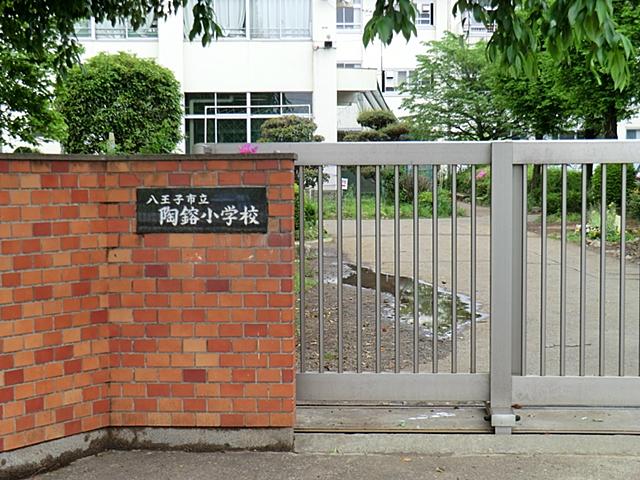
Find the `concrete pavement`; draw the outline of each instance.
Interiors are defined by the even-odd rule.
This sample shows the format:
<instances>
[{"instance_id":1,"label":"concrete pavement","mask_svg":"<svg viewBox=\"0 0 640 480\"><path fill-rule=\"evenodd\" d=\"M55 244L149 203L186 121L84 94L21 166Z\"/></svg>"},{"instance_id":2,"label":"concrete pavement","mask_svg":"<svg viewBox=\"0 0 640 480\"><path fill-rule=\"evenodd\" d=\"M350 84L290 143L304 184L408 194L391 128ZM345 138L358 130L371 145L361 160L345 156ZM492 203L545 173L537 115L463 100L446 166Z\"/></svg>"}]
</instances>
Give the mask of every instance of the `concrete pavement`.
<instances>
[{"instance_id":1,"label":"concrete pavement","mask_svg":"<svg viewBox=\"0 0 640 480\"><path fill-rule=\"evenodd\" d=\"M381 480L396 479L479 480L486 479L567 480L626 479L637 478L640 471L640 458L628 456L523 455L429 456L410 454L368 455L268 453L246 452L214 453L162 452L138 451L128 452L111 451L79 460L68 466L53 472L32 477L39 480L181 480L318 479Z\"/></svg>"}]
</instances>

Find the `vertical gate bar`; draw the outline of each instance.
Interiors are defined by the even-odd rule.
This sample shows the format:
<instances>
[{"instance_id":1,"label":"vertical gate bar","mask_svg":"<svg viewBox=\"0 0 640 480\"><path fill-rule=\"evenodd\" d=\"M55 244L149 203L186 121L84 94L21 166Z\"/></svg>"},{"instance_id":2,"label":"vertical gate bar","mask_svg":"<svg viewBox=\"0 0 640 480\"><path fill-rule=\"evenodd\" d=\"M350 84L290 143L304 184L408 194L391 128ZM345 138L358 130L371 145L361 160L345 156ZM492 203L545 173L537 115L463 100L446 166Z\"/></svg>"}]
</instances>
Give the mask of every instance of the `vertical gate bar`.
<instances>
[{"instance_id":1,"label":"vertical gate bar","mask_svg":"<svg viewBox=\"0 0 640 480\"><path fill-rule=\"evenodd\" d=\"M343 236L342 223L343 219L342 204L342 168L339 164L337 167L337 182L338 188L337 197L337 223L336 227L337 241L337 309L338 359L338 373L343 373L344 365L344 342L343 337L344 333L343 322Z\"/></svg>"},{"instance_id":2,"label":"vertical gate bar","mask_svg":"<svg viewBox=\"0 0 640 480\"><path fill-rule=\"evenodd\" d=\"M394 330L395 368L396 373L400 372L400 218L399 195L399 166L395 164L394 169L394 274L395 278L394 291L394 314L395 326Z\"/></svg>"},{"instance_id":3,"label":"vertical gate bar","mask_svg":"<svg viewBox=\"0 0 640 480\"><path fill-rule=\"evenodd\" d=\"M413 275L414 279L413 286L413 319L414 323L413 327L413 372L418 374L419 370L418 358L419 360L419 236L419 205L418 165L412 165L413 175Z\"/></svg>"},{"instance_id":4,"label":"vertical gate bar","mask_svg":"<svg viewBox=\"0 0 640 480\"><path fill-rule=\"evenodd\" d=\"M520 285L516 276L520 269L520 259L518 258L520 225L514 225L514 221L520 214L519 196L521 192L516 192L520 177L520 172L513 164L513 144L509 142L494 142L492 146L491 183L491 239L490 296L491 300L490 349L490 400L492 425L496 417L504 420L507 416L511 418L510 422L501 421L499 425L494 425L495 434L510 434L515 421L515 416L512 409L513 373L516 359L519 368L519 354L514 356L514 346L519 350L519 342L515 343L513 337L514 329L519 331L520 306L518 302Z\"/></svg>"},{"instance_id":5,"label":"vertical gate bar","mask_svg":"<svg viewBox=\"0 0 640 480\"><path fill-rule=\"evenodd\" d=\"M301 374L305 372L306 352L305 317L305 244L304 233L305 229L304 222L304 166L299 166L298 169L299 176L298 180L299 206L299 314L300 356L299 365Z\"/></svg>"},{"instance_id":6,"label":"vertical gate bar","mask_svg":"<svg viewBox=\"0 0 640 480\"><path fill-rule=\"evenodd\" d=\"M607 212L606 189L606 163L601 164L601 201L600 244L600 266L599 264L600 284L599 323L599 376L605 376L605 310L606 288L606 238L607 234L606 223Z\"/></svg>"},{"instance_id":7,"label":"vertical gate bar","mask_svg":"<svg viewBox=\"0 0 640 480\"><path fill-rule=\"evenodd\" d=\"M528 193L527 189L528 179L528 166L523 164L522 171L522 233L522 283L521 296L522 300L521 323L521 375L527 375L527 284L527 271L528 249L527 243L528 225Z\"/></svg>"},{"instance_id":8,"label":"vertical gate bar","mask_svg":"<svg viewBox=\"0 0 640 480\"><path fill-rule=\"evenodd\" d=\"M323 230L323 167L319 165L317 182L318 194L318 311L319 333L319 364L318 362L319 373L324 373L324 282L324 259Z\"/></svg>"},{"instance_id":9,"label":"vertical gate bar","mask_svg":"<svg viewBox=\"0 0 640 480\"><path fill-rule=\"evenodd\" d=\"M585 376L586 350L586 259L586 229L587 207L587 164L582 164L581 205L581 224L580 229L581 233L580 246L580 319L579 362L579 376Z\"/></svg>"},{"instance_id":10,"label":"vertical gate bar","mask_svg":"<svg viewBox=\"0 0 640 480\"><path fill-rule=\"evenodd\" d=\"M438 373L438 281L438 187L437 183L438 169L438 165L432 165L432 283L433 281L432 290L432 373Z\"/></svg>"},{"instance_id":11,"label":"vertical gate bar","mask_svg":"<svg viewBox=\"0 0 640 480\"><path fill-rule=\"evenodd\" d=\"M357 164L356 169L356 267L357 273L356 308L356 326L357 330L356 334L357 350L357 372L362 373L362 271L362 229L361 206L361 166Z\"/></svg>"},{"instance_id":12,"label":"vertical gate bar","mask_svg":"<svg viewBox=\"0 0 640 480\"><path fill-rule=\"evenodd\" d=\"M375 317L376 339L376 372L381 373L381 309L382 305L381 298L381 210L380 202L381 196L380 165L376 165L375 170L375 181L376 185L375 190L375 239L376 243L375 248L376 273L375 284Z\"/></svg>"},{"instance_id":13,"label":"vertical gate bar","mask_svg":"<svg viewBox=\"0 0 640 480\"><path fill-rule=\"evenodd\" d=\"M451 373L457 373L457 282L457 165L450 165L451 181L452 208L451 219L451 267L452 313L452 335L451 340L452 344L451 359Z\"/></svg>"},{"instance_id":14,"label":"vertical gate bar","mask_svg":"<svg viewBox=\"0 0 640 480\"><path fill-rule=\"evenodd\" d=\"M542 376L546 375L546 333L547 277L547 165L542 165L542 193L541 204L542 208L541 221L541 288L540 311L540 359L539 374Z\"/></svg>"},{"instance_id":15,"label":"vertical gate bar","mask_svg":"<svg viewBox=\"0 0 640 480\"><path fill-rule=\"evenodd\" d=\"M523 301L522 293L526 288L525 276L526 272L526 244L525 240L527 219L526 212L526 197L527 165L512 165L512 172L512 240L512 248L511 252L512 264L511 276L512 282L512 298L511 302L512 314L511 345L512 375L523 375L522 360L527 345L523 345L523 325L525 321L523 315L526 310Z\"/></svg>"},{"instance_id":16,"label":"vertical gate bar","mask_svg":"<svg viewBox=\"0 0 640 480\"><path fill-rule=\"evenodd\" d=\"M471 303L471 319L470 348L470 373L476 373L477 365L477 356L476 347L477 343L476 320L476 232L476 166L472 164L471 171L471 223L470 240L471 250L470 259L471 263L470 268L471 286L470 284L471 295L470 299Z\"/></svg>"},{"instance_id":17,"label":"vertical gate bar","mask_svg":"<svg viewBox=\"0 0 640 480\"><path fill-rule=\"evenodd\" d=\"M625 297L626 281L625 277L626 273L626 206L626 191L627 165L623 163L622 168L621 205L620 226L620 275L619 298L619 361L618 376L625 376Z\"/></svg>"},{"instance_id":18,"label":"vertical gate bar","mask_svg":"<svg viewBox=\"0 0 640 480\"><path fill-rule=\"evenodd\" d=\"M560 308L560 376L564 376L566 371L566 303L567 299L566 295L567 281L567 188L567 164L562 164L561 220L561 253Z\"/></svg>"}]
</instances>

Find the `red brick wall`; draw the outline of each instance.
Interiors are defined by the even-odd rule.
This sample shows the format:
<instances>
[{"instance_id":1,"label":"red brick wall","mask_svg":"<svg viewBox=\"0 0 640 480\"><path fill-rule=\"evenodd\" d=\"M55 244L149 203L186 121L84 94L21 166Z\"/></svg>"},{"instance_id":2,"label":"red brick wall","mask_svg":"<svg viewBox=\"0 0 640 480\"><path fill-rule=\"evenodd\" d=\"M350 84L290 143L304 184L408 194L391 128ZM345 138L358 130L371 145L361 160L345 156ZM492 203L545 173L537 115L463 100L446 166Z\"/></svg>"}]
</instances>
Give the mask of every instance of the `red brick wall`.
<instances>
[{"instance_id":1,"label":"red brick wall","mask_svg":"<svg viewBox=\"0 0 640 480\"><path fill-rule=\"evenodd\" d=\"M157 159L10 157L0 155L0 452L107 426L240 427L292 427L294 419L293 158L285 156L255 155L244 156L168 157ZM268 234L135 234L135 192L137 187L235 186L266 185L269 202Z\"/></svg>"}]
</instances>

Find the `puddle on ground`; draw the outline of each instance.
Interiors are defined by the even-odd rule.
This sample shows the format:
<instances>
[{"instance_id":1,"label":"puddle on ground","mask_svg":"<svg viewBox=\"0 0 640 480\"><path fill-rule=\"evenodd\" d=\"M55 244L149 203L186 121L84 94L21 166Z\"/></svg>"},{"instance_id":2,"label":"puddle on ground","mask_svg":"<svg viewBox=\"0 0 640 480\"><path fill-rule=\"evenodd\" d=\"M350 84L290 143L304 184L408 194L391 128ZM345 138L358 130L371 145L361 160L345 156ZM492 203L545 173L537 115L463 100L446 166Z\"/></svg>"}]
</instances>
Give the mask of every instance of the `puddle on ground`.
<instances>
[{"instance_id":1,"label":"puddle on ground","mask_svg":"<svg viewBox=\"0 0 640 480\"><path fill-rule=\"evenodd\" d=\"M427 282L419 281L419 315L418 319L422 334L428 337L432 335L433 312L432 305L433 285ZM451 336L452 330L452 305L453 297L450 291L438 287L438 338L447 338ZM414 321L413 306L413 278L400 276L400 321L412 325ZM458 331L470 324L471 320L471 304L469 296L458 294L455 302L456 307ZM361 270L361 283L363 288L375 290L375 271L364 266ZM395 276L381 273L381 291L394 298L395 288ZM343 283L352 286L357 286L357 277L355 265L345 264L343 275ZM479 311L479 306L476 302L476 321L486 320L487 315ZM394 321L393 308L390 312L383 312L383 317L389 321ZM328 281L335 284L335 278Z\"/></svg>"}]
</instances>

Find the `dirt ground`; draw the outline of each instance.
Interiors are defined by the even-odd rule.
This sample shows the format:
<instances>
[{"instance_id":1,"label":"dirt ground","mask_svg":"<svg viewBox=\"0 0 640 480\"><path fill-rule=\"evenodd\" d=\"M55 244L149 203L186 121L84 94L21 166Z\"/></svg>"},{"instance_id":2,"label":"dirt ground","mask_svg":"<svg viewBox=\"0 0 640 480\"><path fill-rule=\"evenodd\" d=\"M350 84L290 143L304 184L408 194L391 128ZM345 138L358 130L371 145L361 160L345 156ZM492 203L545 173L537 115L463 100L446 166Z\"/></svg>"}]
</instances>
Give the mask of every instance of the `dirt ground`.
<instances>
[{"instance_id":1,"label":"dirt ground","mask_svg":"<svg viewBox=\"0 0 640 480\"><path fill-rule=\"evenodd\" d=\"M324 244L324 273L325 281L323 290L324 306L324 371L338 372L339 354L338 334L337 267L335 245L333 241ZM343 370L348 371L357 371L357 288L344 282L343 287ZM362 288L362 333L361 370L367 372L376 372L376 347L375 290L368 288ZM305 346L306 357L305 362L305 371L319 371L319 339L318 284L306 289L304 336L307 340ZM395 349L394 296L389 293L381 292L381 307L380 364L381 370L391 372L396 368ZM399 329L400 347L399 370L404 371L413 371L413 358L414 326L403 321ZM432 337L421 329L419 337L419 365L430 363L432 358ZM305 269L308 277L317 279L318 261L318 252L316 243L307 248ZM451 352L451 342L443 336L438 343L438 358L444 358ZM344 269L350 269L345 264Z\"/></svg>"}]
</instances>

